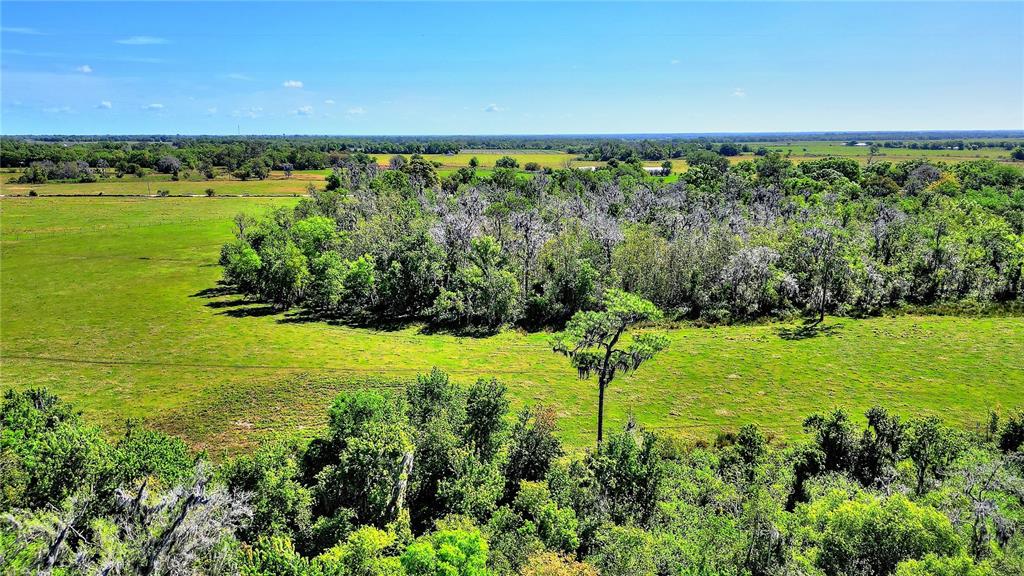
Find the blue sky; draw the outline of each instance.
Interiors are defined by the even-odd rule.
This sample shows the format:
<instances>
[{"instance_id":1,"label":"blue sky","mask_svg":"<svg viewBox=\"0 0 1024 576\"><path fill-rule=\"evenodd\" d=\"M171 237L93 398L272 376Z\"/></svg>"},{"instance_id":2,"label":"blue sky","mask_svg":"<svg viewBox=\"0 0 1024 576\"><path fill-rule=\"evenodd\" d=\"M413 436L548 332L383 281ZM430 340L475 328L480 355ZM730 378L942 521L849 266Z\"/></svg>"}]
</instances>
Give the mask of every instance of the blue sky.
<instances>
[{"instance_id":1,"label":"blue sky","mask_svg":"<svg viewBox=\"0 0 1024 576\"><path fill-rule=\"evenodd\" d=\"M1024 129L1024 3L655 3L651 4L343 3L4 3L0 7L2 26L2 133L341 134L471 134L973 129Z\"/></svg>"}]
</instances>

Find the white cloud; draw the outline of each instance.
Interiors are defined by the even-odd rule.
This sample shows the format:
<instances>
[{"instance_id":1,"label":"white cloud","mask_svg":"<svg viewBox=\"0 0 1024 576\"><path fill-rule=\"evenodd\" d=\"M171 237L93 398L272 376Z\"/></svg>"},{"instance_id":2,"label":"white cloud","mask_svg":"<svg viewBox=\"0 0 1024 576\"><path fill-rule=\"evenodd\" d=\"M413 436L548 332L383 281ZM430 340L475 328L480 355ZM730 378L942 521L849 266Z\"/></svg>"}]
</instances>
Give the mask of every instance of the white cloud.
<instances>
[{"instance_id":1,"label":"white cloud","mask_svg":"<svg viewBox=\"0 0 1024 576\"><path fill-rule=\"evenodd\" d=\"M336 103L335 100L331 99L326 99L325 101L324 99L324 104L329 105L333 105Z\"/></svg>"},{"instance_id":2,"label":"white cloud","mask_svg":"<svg viewBox=\"0 0 1024 576\"><path fill-rule=\"evenodd\" d=\"M246 74L240 73L231 73L227 74L227 78L234 80L245 81L250 81L254 79Z\"/></svg>"},{"instance_id":3,"label":"white cloud","mask_svg":"<svg viewBox=\"0 0 1024 576\"><path fill-rule=\"evenodd\" d=\"M160 111L165 108L163 104L159 103L153 103L142 106L143 110L155 111Z\"/></svg>"},{"instance_id":4,"label":"white cloud","mask_svg":"<svg viewBox=\"0 0 1024 576\"><path fill-rule=\"evenodd\" d=\"M680 60L678 59L672 59L670 62L671 65L676 65L680 64Z\"/></svg>"},{"instance_id":5,"label":"white cloud","mask_svg":"<svg viewBox=\"0 0 1024 576\"><path fill-rule=\"evenodd\" d=\"M733 93L734 98L735 97L742 98L746 97L746 93L744 89L740 88L736 88Z\"/></svg>"},{"instance_id":6,"label":"white cloud","mask_svg":"<svg viewBox=\"0 0 1024 576\"><path fill-rule=\"evenodd\" d=\"M16 34L31 35L44 35L44 33L34 28L28 27L0 27L0 32Z\"/></svg>"},{"instance_id":7,"label":"white cloud","mask_svg":"<svg viewBox=\"0 0 1024 576\"><path fill-rule=\"evenodd\" d=\"M346 113L350 115L361 115L366 114L366 109L360 106L352 107L347 109Z\"/></svg>"},{"instance_id":8,"label":"white cloud","mask_svg":"<svg viewBox=\"0 0 1024 576\"><path fill-rule=\"evenodd\" d=\"M302 81L296 80L287 80L282 83L282 86L286 88L299 89L303 88L304 85Z\"/></svg>"},{"instance_id":9,"label":"white cloud","mask_svg":"<svg viewBox=\"0 0 1024 576\"><path fill-rule=\"evenodd\" d=\"M295 110L293 114L301 116L311 116L313 113L313 107L309 105L305 105L307 106L302 106Z\"/></svg>"},{"instance_id":10,"label":"white cloud","mask_svg":"<svg viewBox=\"0 0 1024 576\"><path fill-rule=\"evenodd\" d=\"M237 109L232 112L232 116L239 117L255 118L261 115L264 108L257 106L247 108Z\"/></svg>"},{"instance_id":11,"label":"white cloud","mask_svg":"<svg viewBox=\"0 0 1024 576\"><path fill-rule=\"evenodd\" d=\"M102 100L96 107L100 109L111 109L112 107L112 102L107 100Z\"/></svg>"},{"instance_id":12,"label":"white cloud","mask_svg":"<svg viewBox=\"0 0 1024 576\"><path fill-rule=\"evenodd\" d=\"M207 108L207 114L212 115L216 114L218 112L218 108L216 107L211 107Z\"/></svg>"},{"instance_id":13,"label":"white cloud","mask_svg":"<svg viewBox=\"0 0 1024 576\"><path fill-rule=\"evenodd\" d=\"M56 114L67 113L71 113L72 111L71 107L67 106L60 106L58 107L54 107L44 108L43 111L47 113Z\"/></svg>"},{"instance_id":14,"label":"white cloud","mask_svg":"<svg viewBox=\"0 0 1024 576\"><path fill-rule=\"evenodd\" d=\"M488 112L501 112L505 109L501 107L496 104L493 103L488 105L483 109L483 111Z\"/></svg>"},{"instance_id":15,"label":"white cloud","mask_svg":"<svg viewBox=\"0 0 1024 576\"><path fill-rule=\"evenodd\" d=\"M85 65L77 66L76 71L87 74L93 72L93 68L89 65L87 64Z\"/></svg>"},{"instance_id":16,"label":"white cloud","mask_svg":"<svg viewBox=\"0 0 1024 576\"><path fill-rule=\"evenodd\" d=\"M115 43L126 45L152 45L167 44L168 42L166 39L158 37L140 35L138 36L133 36L126 38L116 40Z\"/></svg>"}]
</instances>

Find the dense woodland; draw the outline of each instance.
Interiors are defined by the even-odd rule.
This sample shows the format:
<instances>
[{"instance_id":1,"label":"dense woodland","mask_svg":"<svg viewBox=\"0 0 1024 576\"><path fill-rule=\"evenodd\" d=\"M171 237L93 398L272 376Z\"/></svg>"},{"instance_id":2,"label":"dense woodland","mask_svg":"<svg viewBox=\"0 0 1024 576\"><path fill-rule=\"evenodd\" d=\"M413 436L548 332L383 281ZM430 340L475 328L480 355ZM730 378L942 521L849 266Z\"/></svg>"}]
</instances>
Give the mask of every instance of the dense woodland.
<instances>
[{"instance_id":1,"label":"dense woodland","mask_svg":"<svg viewBox=\"0 0 1024 576\"><path fill-rule=\"evenodd\" d=\"M121 432L101 431L85 422L73 407L42 390L7 391L0 407L0 568L4 574L116 575L165 574L463 576L518 574L541 576L750 575L955 576L1020 575L1024 570L1024 413L991 414L972 432L951 429L934 418L902 419L878 407L866 412L866 426L842 411L812 415L803 422L804 434L784 445L750 424L707 443L686 444L656 436L634 422L610 436L600 451L568 454L557 439L555 411L531 406L512 415L504 385L488 378L462 388L436 369L392 393L369 389L341 394L330 408L327 428L311 439L281 439L224 462L212 463L177 439L129 422Z\"/></svg>"},{"instance_id":2,"label":"dense woodland","mask_svg":"<svg viewBox=\"0 0 1024 576\"><path fill-rule=\"evenodd\" d=\"M1017 310L1024 301L1024 172L1012 166L983 159L947 166L918 161L861 166L853 160L829 158L795 164L775 153L733 165L709 150L687 154L688 170L672 182L650 177L638 164L613 162L606 168L590 171L568 169L527 176L502 168L483 178L467 167L441 181L428 161L395 157L389 170L381 169L369 155L348 154L320 188L296 206L256 220L241 214L236 220L236 238L221 250L226 280L243 293L283 308L299 306L309 315L365 323L419 321L460 330L489 331L505 326L558 327L578 311L596 308L606 288L625 289L653 302L671 319L733 322L804 315L872 315L903 307L946 307L963 310Z\"/></svg>"}]
</instances>

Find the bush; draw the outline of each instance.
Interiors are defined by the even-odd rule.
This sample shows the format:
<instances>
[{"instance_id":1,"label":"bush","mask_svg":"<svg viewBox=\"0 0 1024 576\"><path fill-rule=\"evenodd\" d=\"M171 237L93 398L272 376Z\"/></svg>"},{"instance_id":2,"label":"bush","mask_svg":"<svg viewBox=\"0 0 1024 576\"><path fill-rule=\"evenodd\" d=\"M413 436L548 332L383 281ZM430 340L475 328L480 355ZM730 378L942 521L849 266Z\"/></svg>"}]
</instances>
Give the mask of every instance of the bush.
<instances>
[{"instance_id":1,"label":"bush","mask_svg":"<svg viewBox=\"0 0 1024 576\"><path fill-rule=\"evenodd\" d=\"M509 156L501 156L495 163L495 168L519 169L519 165L518 161L514 158Z\"/></svg>"},{"instance_id":2,"label":"bush","mask_svg":"<svg viewBox=\"0 0 1024 576\"><path fill-rule=\"evenodd\" d=\"M938 510L916 504L899 494L887 497L858 494L851 499L847 493L836 490L811 503L804 512L817 543L816 565L829 575L849 575L865 573L880 576L892 574L901 561L922 558L929 554L945 556L958 554L962 548L956 532L949 519Z\"/></svg>"},{"instance_id":3,"label":"bush","mask_svg":"<svg viewBox=\"0 0 1024 576\"><path fill-rule=\"evenodd\" d=\"M488 556L488 545L478 530L442 530L419 539L408 547L401 557L401 564L408 576L488 576L489 572L486 567Z\"/></svg>"},{"instance_id":4,"label":"bush","mask_svg":"<svg viewBox=\"0 0 1024 576\"><path fill-rule=\"evenodd\" d=\"M1005 452L1009 452L1020 451L1024 445L1024 409L1010 416L1005 424L1000 431L998 441L998 447Z\"/></svg>"},{"instance_id":5,"label":"bush","mask_svg":"<svg viewBox=\"0 0 1024 576\"><path fill-rule=\"evenodd\" d=\"M990 567L982 565L976 565L969 556L941 557L930 553L921 560L910 560L900 563L895 572L895 576L995 576L995 572Z\"/></svg>"}]
</instances>

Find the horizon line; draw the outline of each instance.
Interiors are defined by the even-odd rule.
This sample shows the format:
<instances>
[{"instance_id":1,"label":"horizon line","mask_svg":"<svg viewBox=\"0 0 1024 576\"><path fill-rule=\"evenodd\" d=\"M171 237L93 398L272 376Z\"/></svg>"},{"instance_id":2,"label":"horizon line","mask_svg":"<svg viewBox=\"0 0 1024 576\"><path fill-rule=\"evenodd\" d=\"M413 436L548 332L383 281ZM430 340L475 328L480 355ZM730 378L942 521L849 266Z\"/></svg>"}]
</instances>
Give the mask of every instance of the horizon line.
<instances>
[{"instance_id":1,"label":"horizon line","mask_svg":"<svg viewBox=\"0 0 1024 576\"><path fill-rule=\"evenodd\" d=\"M124 137L136 136L157 137L180 137L195 138L199 137L238 138L268 137L273 138L289 137L356 138L491 138L500 137L523 138L575 138L616 137L697 138L709 136L768 136L813 135L818 136L841 135L962 134L1014 135L1010 137L1024 137L1024 128L1006 129L983 129L857 130L745 131L678 132L585 132L545 133L452 133L448 134L410 133L395 133L391 134L377 133L354 134L332 133L256 133L240 134L218 133L186 133L134 132L98 134L94 133L40 133L0 134L0 138L22 138L43 137L47 138Z\"/></svg>"}]
</instances>

